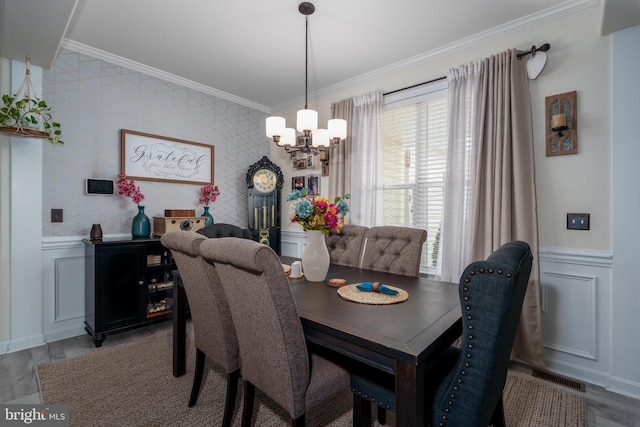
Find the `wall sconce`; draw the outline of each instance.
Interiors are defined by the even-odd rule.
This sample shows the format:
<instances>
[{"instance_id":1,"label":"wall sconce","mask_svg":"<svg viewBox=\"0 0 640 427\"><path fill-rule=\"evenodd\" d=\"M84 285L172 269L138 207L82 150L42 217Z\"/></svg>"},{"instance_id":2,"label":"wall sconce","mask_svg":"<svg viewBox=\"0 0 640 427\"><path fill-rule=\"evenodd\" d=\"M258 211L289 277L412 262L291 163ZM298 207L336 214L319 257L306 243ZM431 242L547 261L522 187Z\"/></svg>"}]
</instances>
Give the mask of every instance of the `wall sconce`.
<instances>
[{"instance_id":1,"label":"wall sconce","mask_svg":"<svg viewBox=\"0 0 640 427\"><path fill-rule=\"evenodd\" d=\"M321 162L325 165L327 165L329 162L329 152L325 151L319 153L319 158Z\"/></svg>"},{"instance_id":2,"label":"wall sconce","mask_svg":"<svg viewBox=\"0 0 640 427\"><path fill-rule=\"evenodd\" d=\"M577 154L577 91L545 97L546 145L546 156L552 156L573 154Z\"/></svg>"},{"instance_id":3,"label":"wall sconce","mask_svg":"<svg viewBox=\"0 0 640 427\"><path fill-rule=\"evenodd\" d=\"M557 114L552 116L552 131L558 133L558 137L563 137L563 135L562 131L566 130L569 128L566 124L566 114L562 113L561 114Z\"/></svg>"}]
</instances>

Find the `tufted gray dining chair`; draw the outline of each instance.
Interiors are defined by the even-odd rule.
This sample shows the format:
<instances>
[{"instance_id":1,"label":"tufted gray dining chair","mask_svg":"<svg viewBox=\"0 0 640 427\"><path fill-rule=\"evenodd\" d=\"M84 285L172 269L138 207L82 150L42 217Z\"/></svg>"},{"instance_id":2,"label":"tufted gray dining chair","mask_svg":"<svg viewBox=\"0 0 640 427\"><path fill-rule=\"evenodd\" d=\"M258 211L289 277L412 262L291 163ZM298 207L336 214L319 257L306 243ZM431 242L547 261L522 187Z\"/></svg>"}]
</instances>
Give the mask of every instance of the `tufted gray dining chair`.
<instances>
[{"instance_id":1,"label":"tufted gray dining chair","mask_svg":"<svg viewBox=\"0 0 640 427\"><path fill-rule=\"evenodd\" d=\"M177 266L189 301L196 351L196 364L191 394L188 406L192 407L196 404L203 376L206 358L210 359L227 374L227 392L222 426L226 427L231 425L240 374L238 345L230 311L215 268L208 266L200 255L200 246L207 238L193 231L176 231L163 234L161 238L161 244L170 250Z\"/></svg>"},{"instance_id":2,"label":"tufted gray dining chair","mask_svg":"<svg viewBox=\"0 0 640 427\"><path fill-rule=\"evenodd\" d=\"M523 302L532 266L532 255L528 244L521 241L514 241L502 245L484 261L476 261L467 266L460 279L459 292L462 315L462 348L450 347L425 374L425 406L430 414L426 421L434 426L454 426L485 427L491 423L495 427L505 427L502 393L506 381L511 351L519 321ZM395 401L392 375L352 374L352 390L354 394L354 426L371 426L370 401L386 409L395 410Z\"/></svg>"},{"instance_id":3,"label":"tufted gray dining chair","mask_svg":"<svg viewBox=\"0 0 640 427\"><path fill-rule=\"evenodd\" d=\"M329 233L325 240L330 256L330 263L355 267L360 267L360 263L365 239L369 228L365 226L345 224L339 233L333 231Z\"/></svg>"},{"instance_id":4,"label":"tufted gray dining chair","mask_svg":"<svg viewBox=\"0 0 640 427\"><path fill-rule=\"evenodd\" d=\"M426 230L414 228L393 226L374 226L368 230L361 267L365 269L387 272L409 276L418 276L420 267L423 245L427 236Z\"/></svg>"},{"instance_id":5,"label":"tufted gray dining chair","mask_svg":"<svg viewBox=\"0 0 640 427\"><path fill-rule=\"evenodd\" d=\"M230 237L236 237L248 239L253 239L252 231L248 229L244 229L232 224L220 223L215 223L198 230L197 229L197 233L201 234L209 238Z\"/></svg>"},{"instance_id":6,"label":"tufted gray dining chair","mask_svg":"<svg viewBox=\"0 0 640 427\"><path fill-rule=\"evenodd\" d=\"M285 274L280 260L271 247L256 242L237 238L209 239L201 244L200 251L205 260L215 265L228 301L238 339L244 386L244 406L242 426L250 426L256 387L278 404L291 416L291 426L304 426L306 411L349 387L349 372L314 353L309 354L304 334L289 280Z\"/></svg>"}]
</instances>

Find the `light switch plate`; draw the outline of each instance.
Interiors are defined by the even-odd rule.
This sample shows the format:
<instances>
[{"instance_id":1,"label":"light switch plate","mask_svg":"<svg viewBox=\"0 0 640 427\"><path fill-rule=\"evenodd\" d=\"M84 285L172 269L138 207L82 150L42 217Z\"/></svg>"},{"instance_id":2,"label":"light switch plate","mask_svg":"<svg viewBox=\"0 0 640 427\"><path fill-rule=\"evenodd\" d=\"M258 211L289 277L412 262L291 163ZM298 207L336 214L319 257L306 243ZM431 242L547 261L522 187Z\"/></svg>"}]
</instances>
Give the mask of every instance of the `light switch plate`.
<instances>
[{"instance_id":1,"label":"light switch plate","mask_svg":"<svg viewBox=\"0 0 640 427\"><path fill-rule=\"evenodd\" d=\"M58 222L60 223L63 222L63 209L51 209L51 223Z\"/></svg>"},{"instance_id":2,"label":"light switch plate","mask_svg":"<svg viewBox=\"0 0 640 427\"><path fill-rule=\"evenodd\" d=\"M590 214L586 213L567 213L567 229L574 230L590 230Z\"/></svg>"}]
</instances>

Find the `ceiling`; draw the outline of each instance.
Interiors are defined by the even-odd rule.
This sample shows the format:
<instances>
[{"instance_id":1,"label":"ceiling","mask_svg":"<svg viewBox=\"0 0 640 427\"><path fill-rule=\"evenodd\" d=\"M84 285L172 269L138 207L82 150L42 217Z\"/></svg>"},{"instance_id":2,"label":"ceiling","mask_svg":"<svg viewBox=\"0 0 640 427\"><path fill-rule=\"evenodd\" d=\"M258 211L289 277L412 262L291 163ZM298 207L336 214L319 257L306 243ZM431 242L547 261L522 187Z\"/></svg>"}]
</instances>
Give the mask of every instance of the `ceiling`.
<instances>
[{"instance_id":1,"label":"ceiling","mask_svg":"<svg viewBox=\"0 0 640 427\"><path fill-rule=\"evenodd\" d=\"M27 52L35 65L50 69L60 46L148 73L177 79L206 93L212 93L267 112L305 100L305 20L298 10L299 0L108 0L0 0L0 56L22 60ZM598 5L598 0L323 0L315 0L316 11L309 18L308 93L312 94L348 83L374 72L379 73L417 62L440 51L471 46L475 42L506 34L519 28ZM601 32L606 35L619 27L640 24L640 0L599 0L604 5Z\"/></svg>"}]
</instances>

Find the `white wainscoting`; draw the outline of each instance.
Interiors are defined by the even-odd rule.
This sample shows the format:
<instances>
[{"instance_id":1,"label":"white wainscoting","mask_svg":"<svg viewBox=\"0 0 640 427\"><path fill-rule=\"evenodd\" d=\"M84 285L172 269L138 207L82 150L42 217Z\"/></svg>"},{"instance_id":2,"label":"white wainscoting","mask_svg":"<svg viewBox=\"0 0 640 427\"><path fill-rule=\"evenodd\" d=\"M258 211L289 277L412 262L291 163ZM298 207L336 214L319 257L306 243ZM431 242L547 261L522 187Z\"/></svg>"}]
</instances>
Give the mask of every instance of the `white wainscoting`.
<instances>
[{"instance_id":1,"label":"white wainscoting","mask_svg":"<svg viewBox=\"0 0 640 427\"><path fill-rule=\"evenodd\" d=\"M624 383L626 394L640 396L640 384L632 383L623 378L611 378L612 351L611 347L612 313L612 276L613 265L611 252L552 248L541 248L539 255L543 335L546 368L550 371L573 378L609 388L612 383ZM84 245L80 238L43 238L43 333L46 342L84 334ZM286 230L281 233L281 254L301 258L306 242L304 231Z\"/></svg>"},{"instance_id":2,"label":"white wainscoting","mask_svg":"<svg viewBox=\"0 0 640 427\"><path fill-rule=\"evenodd\" d=\"M289 256L294 257L301 258L306 244L306 236L304 231L290 230L281 231L281 254L284 256Z\"/></svg>"},{"instance_id":3,"label":"white wainscoting","mask_svg":"<svg viewBox=\"0 0 640 427\"><path fill-rule=\"evenodd\" d=\"M545 361L547 369L560 374L606 387L610 384L612 347L611 334L612 326L612 293L613 261L611 252L552 248L541 248L539 256L540 260L540 283Z\"/></svg>"},{"instance_id":4,"label":"white wainscoting","mask_svg":"<svg viewBox=\"0 0 640 427\"><path fill-rule=\"evenodd\" d=\"M43 257L43 331L45 342L49 342L84 334L85 300L85 246L80 238L68 238L49 238L43 239L42 249Z\"/></svg>"}]
</instances>

